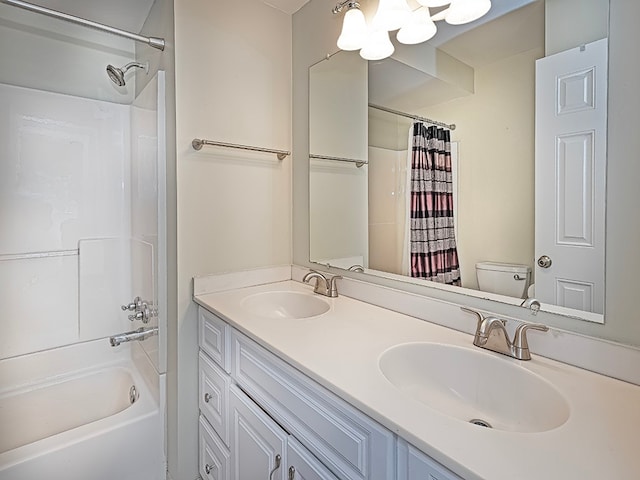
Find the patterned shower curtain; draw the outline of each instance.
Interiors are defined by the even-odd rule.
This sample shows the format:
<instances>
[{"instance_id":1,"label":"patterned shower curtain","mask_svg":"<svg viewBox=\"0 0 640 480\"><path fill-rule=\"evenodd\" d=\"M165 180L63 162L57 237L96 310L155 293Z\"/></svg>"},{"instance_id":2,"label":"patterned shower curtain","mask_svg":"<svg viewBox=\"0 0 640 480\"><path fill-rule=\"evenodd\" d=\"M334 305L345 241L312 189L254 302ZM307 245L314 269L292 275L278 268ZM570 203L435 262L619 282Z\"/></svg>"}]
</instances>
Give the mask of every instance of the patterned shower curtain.
<instances>
[{"instance_id":1,"label":"patterned shower curtain","mask_svg":"<svg viewBox=\"0 0 640 480\"><path fill-rule=\"evenodd\" d=\"M411 147L410 245L411 276L450 285L460 285L460 271L454 229L452 171L450 141L450 131L416 121L413 125L413 133Z\"/></svg>"}]
</instances>

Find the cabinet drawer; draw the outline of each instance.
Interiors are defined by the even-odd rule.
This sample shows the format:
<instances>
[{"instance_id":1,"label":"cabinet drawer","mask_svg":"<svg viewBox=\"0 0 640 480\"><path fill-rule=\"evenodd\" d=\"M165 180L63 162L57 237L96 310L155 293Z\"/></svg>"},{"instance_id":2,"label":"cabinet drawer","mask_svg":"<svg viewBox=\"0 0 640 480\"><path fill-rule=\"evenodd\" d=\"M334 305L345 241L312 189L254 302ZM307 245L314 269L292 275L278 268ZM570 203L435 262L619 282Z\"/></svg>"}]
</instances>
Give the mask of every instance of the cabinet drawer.
<instances>
[{"instance_id":1,"label":"cabinet drawer","mask_svg":"<svg viewBox=\"0 0 640 480\"><path fill-rule=\"evenodd\" d=\"M199 407L201 412L206 418L219 436L228 447L229 445L229 425L228 418L230 377L205 354L201 350L199 353Z\"/></svg>"},{"instance_id":2,"label":"cabinet drawer","mask_svg":"<svg viewBox=\"0 0 640 480\"><path fill-rule=\"evenodd\" d=\"M231 475L230 470L231 464L229 451L222 443L204 417L200 415L199 422L199 471L203 480L231 480Z\"/></svg>"},{"instance_id":3,"label":"cabinet drawer","mask_svg":"<svg viewBox=\"0 0 640 480\"><path fill-rule=\"evenodd\" d=\"M225 322L213 314L202 307L199 307L198 321L199 323L199 346L204 351L219 365L228 373L230 373L230 351L228 346L230 341L230 326Z\"/></svg>"},{"instance_id":4,"label":"cabinet drawer","mask_svg":"<svg viewBox=\"0 0 640 480\"><path fill-rule=\"evenodd\" d=\"M232 331L232 378L266 411L301 442L312 453L334 472L339 478L387 480L395 477L395 436L390 432L342 400L240 333Z\"/></svg>"}]
</instances>

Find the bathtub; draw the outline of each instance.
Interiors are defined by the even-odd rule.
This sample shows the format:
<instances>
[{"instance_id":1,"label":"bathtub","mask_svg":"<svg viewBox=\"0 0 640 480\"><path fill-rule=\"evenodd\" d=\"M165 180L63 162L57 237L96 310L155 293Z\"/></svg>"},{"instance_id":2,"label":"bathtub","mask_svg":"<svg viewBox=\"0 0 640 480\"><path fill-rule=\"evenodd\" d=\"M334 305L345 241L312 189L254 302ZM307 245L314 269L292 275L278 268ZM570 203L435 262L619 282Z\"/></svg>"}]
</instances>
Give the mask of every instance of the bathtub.
<instances>
[{"instance_id":1,"label":"bathtub","mask_svg":"<svg viewBox=\"0 0 640 480\"><path fill-rule=\"evenodd\" d=\"M104 339L17 357L0 361L0 480L129 480L159 480L164 478L164 463L163 418L159 404L159 378L142 349L135 341L113 349Z\"/></svg>"}]
</instances>

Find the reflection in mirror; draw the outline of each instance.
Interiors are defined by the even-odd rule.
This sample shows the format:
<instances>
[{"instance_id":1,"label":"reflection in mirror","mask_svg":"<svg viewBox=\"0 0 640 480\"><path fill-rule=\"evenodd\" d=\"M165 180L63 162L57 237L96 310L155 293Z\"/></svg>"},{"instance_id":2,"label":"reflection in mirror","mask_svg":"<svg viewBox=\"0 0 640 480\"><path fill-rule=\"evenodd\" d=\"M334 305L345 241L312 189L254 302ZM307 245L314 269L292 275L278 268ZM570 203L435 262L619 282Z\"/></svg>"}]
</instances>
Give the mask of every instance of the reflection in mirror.
<instances>
[{"instance_id":1,"label":"reflection in mirror","mask_svg":"<svg viewBox=\"0 0 640 480\"><path fill-rule=\"evenodd\" d=\"M452 211L463 292L517 305L534 296L542 302L542 309L604 323L604 197L606 154L606 92L608 0L539 0L515 2L522 7L479 23L456 36L448 32L440 44L438 35L425 45L398 46L392 58L366 64L355 52L340 52L310 68L310 261L347 269L362 266L367 274L382 275L422 284L426 280L411 277L411 244L406 241L412 188L410 134L416 116L458 126L451 133L451 181ZM569 8L572 13L572 24L565 22ZM430 284L439 288L455 288L447 285ZM353 161L369 162L358 167Z\"/></svg>"}]
</instances>

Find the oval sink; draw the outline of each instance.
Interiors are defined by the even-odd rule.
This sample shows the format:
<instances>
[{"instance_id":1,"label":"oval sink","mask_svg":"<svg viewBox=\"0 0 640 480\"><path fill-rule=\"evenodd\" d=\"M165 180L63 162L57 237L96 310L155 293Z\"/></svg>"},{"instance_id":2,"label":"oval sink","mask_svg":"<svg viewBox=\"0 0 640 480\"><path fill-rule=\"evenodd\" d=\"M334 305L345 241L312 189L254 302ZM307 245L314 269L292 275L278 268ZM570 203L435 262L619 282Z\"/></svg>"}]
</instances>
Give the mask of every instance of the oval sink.
<instances>
[{"instance_id":1,"label":"oval sink","mask_svg":"<svg viewBox=\"0 0 640 480\"><path fill-rule=\"evenodd\" d=\"M307 318L323 314L329 310L330 306L326 301L314 295L301 292L283 291L271 291L251 295L243 299L241 302L242 307L255 315L275 319L300 319Z\"/></svg>"},{"instance_id":2,"label":"oval sink","mask_svg":"<svg viewBox=\"0 0 640 480\"><path fill-rule=\"evenodd\" d=\"M410 397L441 413L462 421L496 429L517 432L542 432L561 426L569 417L569 406L564 397L549 383L539 376L525 369L507 357L503 359L479 350L449 345L432 343L409 343L393 347L384 352L379 359L379 367L385 377L396 387Z\"/></svg>"}]
</instances>

